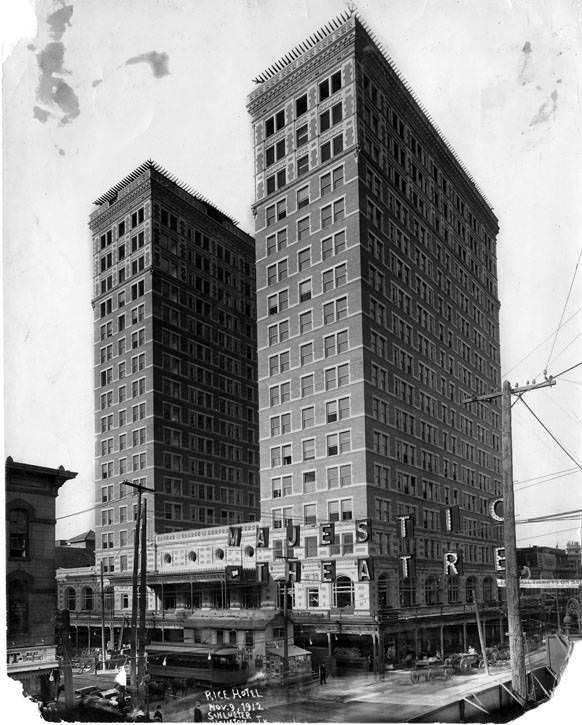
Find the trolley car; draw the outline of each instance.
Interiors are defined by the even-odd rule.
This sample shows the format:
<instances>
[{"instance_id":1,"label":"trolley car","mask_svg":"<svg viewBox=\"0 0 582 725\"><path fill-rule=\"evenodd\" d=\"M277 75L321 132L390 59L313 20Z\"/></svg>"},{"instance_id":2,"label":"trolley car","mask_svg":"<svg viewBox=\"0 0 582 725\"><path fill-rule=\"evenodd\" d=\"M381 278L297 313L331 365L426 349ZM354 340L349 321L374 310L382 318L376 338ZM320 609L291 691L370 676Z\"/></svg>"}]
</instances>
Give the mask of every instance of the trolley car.
<instances>
[{"instance_id":1,"label":"trolley car","mask_svg":"<svg viewBox=\"0 0 582 725\"><path fill-rule=\"evenodd\" d=\"M152 679L189 680L207 684L220 685L236 685L244 683L248 677L248 670L244 668L240 660L240 653L236 648L226 646L183 643L154 643L147 645L148 671Z\"/></svg>"}]
</instances>

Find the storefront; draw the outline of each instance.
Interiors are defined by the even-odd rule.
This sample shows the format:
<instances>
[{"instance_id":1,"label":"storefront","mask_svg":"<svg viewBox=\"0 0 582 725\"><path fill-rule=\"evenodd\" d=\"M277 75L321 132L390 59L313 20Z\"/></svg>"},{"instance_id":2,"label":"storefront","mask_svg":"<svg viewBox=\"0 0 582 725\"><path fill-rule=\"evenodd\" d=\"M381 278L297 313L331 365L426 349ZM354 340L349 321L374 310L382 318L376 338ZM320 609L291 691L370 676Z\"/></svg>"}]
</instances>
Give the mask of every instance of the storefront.
<instances>
[{"instance_id":1,"label":"storefront","mask_svg":"<svg viewBox=\"0 0 582 725\"><path fill-rule=\"evenodd\" d=\"M9 676L22 683L25 694L39 700L46 701L56 697L55 673L58 669L59 665L56 659L56 649L54 645L50 646L39 645L35 647L17 648L7 648L7 671Z\"/></svg>"},{"instance_id":2,"label":"storefront","mask_svg":"<svg viewBox=\"0 0 582 725\"><path fill-rule=\"evenodd\" d=\"M288 665L288 674L287 679L288 683L311 679L311 652L308 651L294 645L289 645L287 653L284 652L284 648L282 645L278 647L269 647L266 652L266 672L269 680L282 681L284 668L285 654L287 655Z\"/></svg>"}]
</instances>

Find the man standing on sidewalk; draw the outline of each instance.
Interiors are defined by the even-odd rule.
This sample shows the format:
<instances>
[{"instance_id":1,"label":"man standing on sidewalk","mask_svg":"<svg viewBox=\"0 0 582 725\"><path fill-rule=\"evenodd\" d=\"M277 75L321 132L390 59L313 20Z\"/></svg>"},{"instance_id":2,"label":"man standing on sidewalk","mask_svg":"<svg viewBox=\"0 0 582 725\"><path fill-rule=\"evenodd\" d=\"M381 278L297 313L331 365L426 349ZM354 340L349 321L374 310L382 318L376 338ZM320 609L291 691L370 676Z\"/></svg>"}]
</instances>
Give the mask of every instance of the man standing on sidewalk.
<instances>
[{"instance_id":1,"label":"man standing on sidewalk","mask_svg":"<svg viewBox=\"0 0 582 725\"><path fill-rule=\"evenodd\" d=\"M319 671L320 677L320 684L326 684L327 671L324 663L321 663Z\"/></svg>"}]
</instances>

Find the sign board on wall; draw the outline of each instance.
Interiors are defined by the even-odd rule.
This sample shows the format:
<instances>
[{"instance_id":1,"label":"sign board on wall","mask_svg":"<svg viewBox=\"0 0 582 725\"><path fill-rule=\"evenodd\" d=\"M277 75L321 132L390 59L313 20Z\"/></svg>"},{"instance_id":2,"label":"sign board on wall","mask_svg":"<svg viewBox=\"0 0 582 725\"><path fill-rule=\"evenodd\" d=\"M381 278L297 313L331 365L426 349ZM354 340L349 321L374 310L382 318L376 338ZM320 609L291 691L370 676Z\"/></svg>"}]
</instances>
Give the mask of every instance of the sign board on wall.
<instances>
[{"instance_id":1,"label":"sign board on wall","mask_svg":"<svg viewBox=\"0 0 582 725\"><path fill-rule=\"evenodd\" d=\"M535 589L576 589L582 585L582 579L520 579L519 584L520 588ZM497 585L500 587L505 587L506 585L505 579L497 579Z\"/></svg>"}]
</instances>

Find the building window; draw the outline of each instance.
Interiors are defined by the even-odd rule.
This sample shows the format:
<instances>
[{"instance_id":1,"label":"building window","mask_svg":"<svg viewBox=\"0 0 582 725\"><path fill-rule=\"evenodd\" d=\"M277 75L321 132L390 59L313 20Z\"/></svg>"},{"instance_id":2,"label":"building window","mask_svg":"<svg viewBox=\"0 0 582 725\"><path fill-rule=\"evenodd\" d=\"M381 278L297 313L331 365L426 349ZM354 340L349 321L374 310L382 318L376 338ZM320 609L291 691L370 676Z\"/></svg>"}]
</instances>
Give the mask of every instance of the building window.
<instances>
[{"instance_id":1,"label":"building window","mask_svg":"<svg viewBox=\"0 0 582 725\"><path fill-rule=\"evenodd\" d=\"M316 526L316 504L305 504L304 507L304 522L305 526Z\"/></svg>"},{"instance_id":2,"label":"building window","mask_svg":"<svg viewBox=\"0 0 582 725\"><path fill-rule=\"evenodd\" d=\"M299 177L305 175L309 170L309 158L307 154L297 160L297 176Z\"/></svg>"},{"instance_id":3,"label":"building window","mask_svg":"<svg viewBox=\"0 0 582 725\"><path fill-rule=\"evenodd\" d=\"M271 136L285 126L285 112L283 108L273 116L265 121L265 134L267 138Z\"/></svg>"},{"instance_id":4,"label":"building window","mask_svg":"<svg viewBox=\"0 0 582 725\"><path fill-rule=\"evenodd\" d=\"M267 177L266 182L266 188L267 194L273 193L277 190L280 189L286 185L286 169L281 169L271 176Z\"/></svg>"},{"instance_id":5,"label":"building window","mask_svg":"<svg viewBox=\"0 0 582 725\"><path fill-rule=\"evenodd\" d=\"M300 303L305 302L310 300L312 295L312 290L311 279L305 280L300 283L298 293Z\"/></svg>"},{"instance_id":6,"label":"building window","mask_svg":"<svg viewBox=\"0 0 582 725\"><path fill-rule=\"evenodd\" d=\"M301 413L302 429L305 429L313 426L315 423L314 407L310 407L302 409Z\"/></svg>"},{"instance_id":7,"label":"building window","mask_svg":"<svg viewBox=\"0 0 582 725\"><path fill-rule=\"evenodd\" d=\"M307 112L308 104L307 94L303 94L303 95L296 99L295 104L296 110L296 119L302 115Z\"/></svg>"},{"instance_id":8,"label":"building window","mask_svg":"<svg viewBox=\"0 0 582 725\"><path fill-rule=\"evenodd\" d=\"M346 240L345 229L332 236L322 239L322 260L328 259L330 257L338 254L344 251L346 247Z\"/></svg>"},{"instance_id":9,"label":"building window","mask_svg":"<svg viewBox=\"0 0 582 725\"><path fill-rule=\"evenodd\" d=\"M322 144L320 154L322 163L323 163L340 154L343 150L343 134L338 134L329 141Z\"/></svg>"},{"instance_id":10,"label":"building window","mask_svg":"<svg viewBox=\"0 0 582 725\"><path fill-rule=\"evenodd\" d=\"M31 580L26 574L15 572L7 577L7 630L8 640L13 635L24 634L29 631L29 603Z\"/></svg>"},{"instance_id":11,"label":"building window","mask_svg":"<svg viewBox=\"0 0 582 725\"><path fill-rule=\"evenodd\" d=\"M315 492L316 488L316 471L307 471L303 473L303 493L311 493ZM314 445L314 441L310 441ZM312 456L314 459L314 451ZM306 460L306 458L303 459Z\"/></svg>"},{"instance_id":12,"label":"building window","mask_svg":"<svg viewBox=\"0 0 582 725\"><path fill-rule=\"evenodd\" d=\"M296 130L296 143L297 149L308 142L308 125L306 124Z\"/></svg>"},{"instance_id":13,"label":"building window","mask_svg":"<svg viewBox=\"0 0 582 725\"><path fill-rule=\"evenodd\" d=\"M313 360L313 343L311 342L300 347L300 358L301 366L309 365Z\"/></svg>"},{"instance_id":14,"label":"building window","mask_svg":"<svg viewBox=\"0 0 582 725\"><path fill-rule=\"evenodd\" d=\"M285 139L282 139L275 144L271 146L266 148L266 165L267 167L273 164L281 159L285 156L286 149L285 148Z\"/></svg>"},{"instance_id":15,"label":"building window","mask_svg":"<svg viewBox=\"0 0 582 725\"><path fill-rule=\"evenodd\" d=\"M344 182L344 172L343 165L342 165L321 176L320 183L320 189L322 197L341 186Z\"/></svg>"},{"instance_id":16,"label":"building window","mask_svg":"<svg viewBox=\"0 0 582 725\"><path fill-rule=\"evenodd\" d=\"M82 592L82 606L83 610L91 611L94 607L94 598L93 589L90 587L85 587Z\"/></svg>"},{"instance_id":17,"label":"building window","mask_svg":"<svg viewBox=\"0 0 582 725\"><path fill-rule=\"evenodd\" d=\"M319 608L319 588L307 588L307 602L308 608Z\"/></svg>"},{"instance_id":18,"label":"building window","mask_svg":"<svg viewBox=\"0 0 582 725\"><path fill-rule=\"evenodd\" d=\"M341 89L342 85L342 78L341 69L325 80L319 83L319 101L321 102Z\"/></svg>"},{"instance_id":19,"label":"building window","mask_svg":"<svg viewBox=\"0 0 582 725\"><path fill-rule=\"evenodd\" d=\"M29 556L29 514L24 508L12 508L9 514L9 559L27 559Z\"/></svg>"},{"instance_id":20,"label":"building window","mask_svg":"<svg viewBox=\"0 0 582 725\"><path fill-rule=\"evenodd\" d=\"M64 597L65 609L71 611L75 611L76 607L76 593L74 587L67 587L64 593Z\"/></svg>"},{"instance_id":21,"label":"building window","mask_svg":"<svg viewBox=\"0 0 582 725\"><path fill-rule=\"evenodd\" d=\"M317 537L307 537L307 535L304 539L305 555L306 558L313 558L317 557Z\"/></svg>"},{"instance_id":22,"label":"building window","mask_svg":"<svg viewBox=\"0 0 582 725\"><path fill-rule=\"evenodd\" d=\"M315 439L307 439L302 442L302 451L303 461L314 460L315 458ZM315 479L315 472L311 472L308 474L313 476L313 482ZM305 481L305 474L304 475L304 483Z\"/></svg>"},{"instance_id":23,"label":"building window","mask_svg":"<svg viewBox=\"0 0 582 725\"><path fill-rule=\"evenodd\" d=\"M352 581L349 577L343 576L338 576L333 586L333 590L334 606L338 608L349 607L354 607L354 586Z\"/></svg>"},{"instance_id":24,"label":"building window","mask_svg":"<svg viewBox=\"0 0 582 725\"><path fill-rule=\"evenodd\" d=\"M314 392L314 375L310 374L302 377L301 380L301 397L303 398L313 394Z\"/></svg>"},{"instance_id":25,"label":"building window","mask_svg":"<svg viewBox=\"0 0 582 725\"><path fill-rule=\"evenodd\" d=\"M312 330L312 312L308 311L303 313L299 317L299 324L300 334L304 334Z\"/></svg>"},{"instance_id":26,"label":"building window","mask_svg":"<svg viewBox=\"0 0 582 725\"><path fill-rule=\"evenodd\" d=\"M309 188L310 187L306 186L301 188L297 191L297 209L301 209L309 204Z\"/></svg>"},{"instance_id":27,"label":"building window","mask_svg":"<svg viewBox=\"0 0 582 725\"><path fill-rule=\"evenodd\" d=\"M310 232L310 219L308 215L302 219L298 220L297 225L297 238L299 241L304 240L309 238Z\"/></svg>"},{"instance_id":28,"label":"building window","mask_svg":"<svg viewBox=\"0 0 582 725\"><path fill-rule=\"evenodd\" d=\"M447 582L447 595L448 603L455 603L459 602L460 597L459 588L459 576L449 576Z\"/></svg>"}]
</instances>

